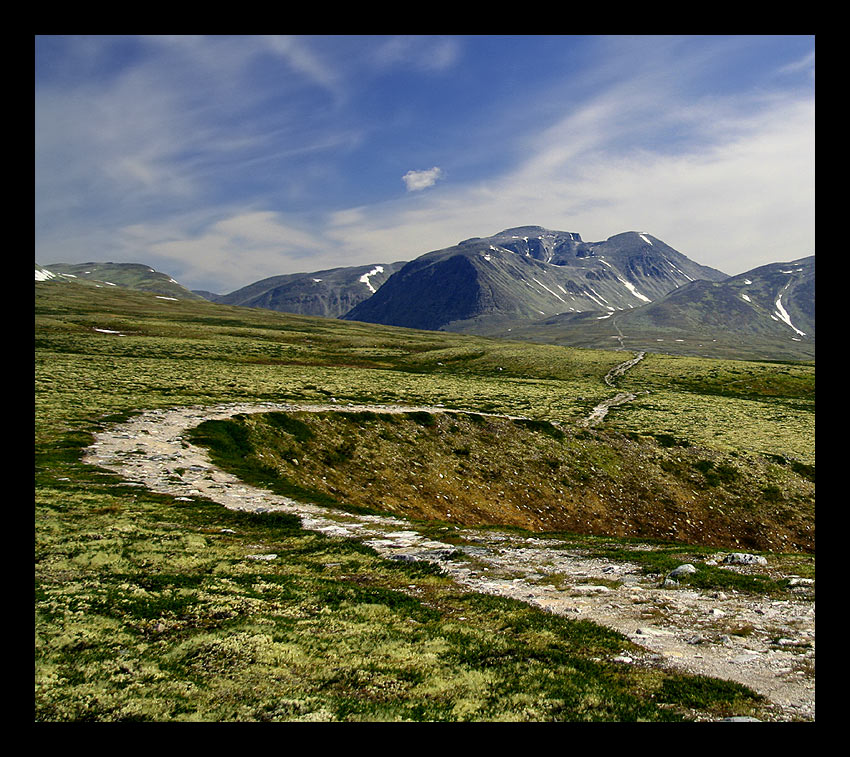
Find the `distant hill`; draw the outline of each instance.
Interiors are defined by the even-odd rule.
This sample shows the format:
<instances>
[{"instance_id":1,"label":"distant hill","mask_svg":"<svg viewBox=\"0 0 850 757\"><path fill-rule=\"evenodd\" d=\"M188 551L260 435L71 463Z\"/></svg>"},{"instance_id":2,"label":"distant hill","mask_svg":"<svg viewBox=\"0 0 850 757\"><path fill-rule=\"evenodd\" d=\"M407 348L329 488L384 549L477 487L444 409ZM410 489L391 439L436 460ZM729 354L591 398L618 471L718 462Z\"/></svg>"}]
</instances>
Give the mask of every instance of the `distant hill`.
<instances>
[{"instance_id":1,"label":"distant hill","mask_svg":"<svg viewBox=\"0 0 850 757\"><path fill-rule=\"evenodd\" d=\"M216 303L268 309L283 312L336 318L343 315L360 303L373 295L393 273L402 267L405 263L391 263L337 268L308 273L285 274L264 279L224 295L215 295L208 292L195 292L205 298Z\"/></svg>"},{"instance_id":2,"label":"distant hill","mask_svg":"<svg viewBox=\"0 0 850 757\"><path fill-rule=\"evenodd\" d=\"M184 287L168 275L157 271L149 266L137 263L90 262L78 264L54 263L43 267L36 264L36 281L50 278L82 281L104 286L118 286L131 289L150 292L161 296L197 300L202 298Z\"/></svg>"},{"instance_id":3,"label":"distant hill","mask_svg":"<svg viewBox=\"0 0 850 757\"><path fill-rule=\"evenodd\" d=\"M427 253L404 265L372 296L342 316L346 319L432 330L440 329L476 333L563 313L604 312L638 308L694 280L723 281L728 275L698 264L655 237L643 232L625 232L602 242L584 243L578 233L546 230L538 225L508 229L490 237L469 239L451 247Z\"/></svg>"},{"instance_id":4,"label":"distant hill","mask_svg":"<svg viewBox=\"0 0 850 757\"><path fill-rule=\"evenodd\" d=\"M719 282L693 281L640 308L607 314L594 313L568 314L489 330L488 335L593 348L623 347L629 349L681 354L752 359L814 360L815 356L815 257L811 256L787 263L772 263Z\"/></svg>"}]
</instances>

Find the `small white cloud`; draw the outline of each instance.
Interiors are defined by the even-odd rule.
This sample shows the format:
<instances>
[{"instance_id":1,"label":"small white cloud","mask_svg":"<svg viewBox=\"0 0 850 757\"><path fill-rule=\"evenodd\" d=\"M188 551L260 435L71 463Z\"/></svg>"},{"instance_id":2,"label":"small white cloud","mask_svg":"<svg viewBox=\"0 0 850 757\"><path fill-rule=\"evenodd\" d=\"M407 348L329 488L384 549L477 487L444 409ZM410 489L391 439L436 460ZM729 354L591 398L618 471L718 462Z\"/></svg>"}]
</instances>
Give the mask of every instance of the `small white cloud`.
<instances>
[{"instance_id":1,"label":"small white cloud","mask_svg":"<svg viewBox=\"0 0 850 757\"><path fill-rule=\"evenodd\" d=\"M428 170L416 171L412 170L407 172L402 178L406 186L408 191L419 191L433 185L442 175L442 169L436 166Z\"/></svg>"}]
</instances>

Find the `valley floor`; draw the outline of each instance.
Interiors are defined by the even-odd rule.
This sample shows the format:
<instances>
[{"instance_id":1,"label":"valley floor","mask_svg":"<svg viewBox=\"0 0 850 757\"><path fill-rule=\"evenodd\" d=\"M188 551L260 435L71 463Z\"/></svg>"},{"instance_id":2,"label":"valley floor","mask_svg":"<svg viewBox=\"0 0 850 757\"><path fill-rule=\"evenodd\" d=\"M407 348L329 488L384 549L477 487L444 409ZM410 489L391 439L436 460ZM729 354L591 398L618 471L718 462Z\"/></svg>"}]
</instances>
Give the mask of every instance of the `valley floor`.
<instances>
[{"instance_id":1,"label":"valley floor","mask_svg":"<svg viewBox=\"0 0 850 757\"><path fill-rule=\"evenodd\" d=\"M283 511L299 515L305 528L336 536L357 539L396 560L426 560L437 563L460 584L475 591L517 598L556 614L597 622L620 631L646 649L640 656L623 656L623 664L670 667L745 684L770 699L769 719L780 721L814 721L815 613L812 581L798 580L793 599L780 599L667 585L628 562L598 559L565 541L491 529L446 528L424 532L419 526L400 518L351 514L302 503L255 488L213 466L204 451L185 442L184 431L208 419L226 419L238 413L286 411L368 410L374 412L447 411L443 408L418 408L393 406L281 405L270 403L152 410L97 436L84 461L117 472L131 482L178 498L207 498L229 508L259 512ZM259 546L252 559L277 559ZM746 572L750 566L732 566L728 569ZM772 571L771 565L757 567L761 573ZM652 547L633 544L635 550Z\"/></svg>"}]
</instances>

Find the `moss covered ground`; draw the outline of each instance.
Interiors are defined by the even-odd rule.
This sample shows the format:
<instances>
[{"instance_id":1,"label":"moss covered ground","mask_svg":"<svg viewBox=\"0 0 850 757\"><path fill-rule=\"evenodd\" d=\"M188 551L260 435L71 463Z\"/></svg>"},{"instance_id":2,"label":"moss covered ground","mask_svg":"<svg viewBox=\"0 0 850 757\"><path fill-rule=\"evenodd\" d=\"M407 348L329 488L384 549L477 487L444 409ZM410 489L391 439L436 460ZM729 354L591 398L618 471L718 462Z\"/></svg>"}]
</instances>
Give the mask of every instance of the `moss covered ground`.
<instances>
[{"instance_id":1,"label":"moss covered ground","mask_svg":"<svg viewBox=\"0 0 850 757\"><path fill-rule=\"evenodd\" d=\"M142 409L239 401L408 403L468 411L452 432L443 416L406 418L397 426L370 418L267 418L248 445L254 451L280 444L274 470L280 480L348 506L376 506L375 498L357 494L369 482L351 474L322 489L305 463L303 480L282 469L290 451L330 456L334 471L362 462L367 451L373 464L406 444L429 460L474 474L480 484L508 483L508 460L494 443L485 466L486 434L511 439L511 463L525 449L526 476L557 468L568 480L626 485L616 460L633 448L652 450L658 462L699 451L665 474L704 490L730 492L731 481L754 476L789 521L807 517L806 485L813 482L813 367L766 392L765 364L739 364L758 379L743 398L663 379L676 368L623 378L660 397L677 412L658 417L646 407L618 407L596 437L579 438L571 425L610 392L602 377L624 357L615 351L575 350L324 320L194 302L165 301L143 293L48 282L35 284L35 495L34 499L35 721L378 721L405 720L478 721L674 720L758 712L760 698L737 684L618 664L613 658L631 648L627 638L592 624L555 617L514 601L469 594L433 570L382 559L368 547L303 531L295 519L233 513L203 500L182 501L156 494L80 461L95 432ZM742 425L731 439L706 435L706 414L743 400L765 407L760 415L730 410ZM475 416L487 412L527 416L541 425L477 428ZM549 528L538 516L515 527ZM252 558L269 552L280 556L271 562ZM413 517L449 516L425 509ZM556 457L564 445L574 445L571 455ZM787 424L789 410L800 414L797 423ZM559 437L552 420L568 431ZM346 427L355 440L346 447Z\"/></svg>"}]
</instances>

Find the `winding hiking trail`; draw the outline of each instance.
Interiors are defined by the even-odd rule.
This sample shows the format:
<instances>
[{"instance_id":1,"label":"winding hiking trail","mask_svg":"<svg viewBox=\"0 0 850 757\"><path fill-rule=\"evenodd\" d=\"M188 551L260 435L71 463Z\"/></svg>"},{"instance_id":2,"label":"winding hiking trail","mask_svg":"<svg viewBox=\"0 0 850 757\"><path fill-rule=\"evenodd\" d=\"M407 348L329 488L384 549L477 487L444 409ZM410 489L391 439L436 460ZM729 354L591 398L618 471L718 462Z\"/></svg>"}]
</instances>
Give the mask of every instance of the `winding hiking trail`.
<instances>
[{"instance_id":1,"label":"winding hiking trail","mask_svg":"<svg viewBox=\"0 0 850 757\"><path fill-rule=\"evenodd\" d=\"M810 586L803 580L794 598L781 600L659 585L658 577L644 576L637 565L591 558L579 549L554 539L482 529L459 529L462 545L426 538L403 518L351 514L296 501L249 485L212 465L206 451L186 442L184 432L208 419L225 419L239 413L286 411L454 412L441 407L308 405L263 403L151 410L98 435L86 452L84 462L114 471L134 484L179 498L205 497L231 509L260 512L281 511L298 515L304 528L332 536L358 539L392 560L428 560L441 566L457 583L474 591L516 598L552 613L597 622L623 633L646 650L637 656L625 654L618 658L623 664L669 666L693 673L739 681L770 699L769 720L814 720L814 602ZM275 554L244 557L275 559ZM746 627L746 635L729 629ZM749 566L732 566L744 572Z\"/></svg>"},{"instance_id":2,"label":"winding hiking trail","mask_svg":"<svg viewBox=\"0 0 850 757\"><path fill-rule=\"evenodd\" d=\"M636 398L635 394L624 392L620 392L614 396L603 401L595 406L587 418L578 423L582 426L596 426L604 419L611 407L630 402ZM604 378L605 383L609 386L616 387L615 381L627 371L642 360L645 356L646 352L638 352L635 357L612 368Z\"/></svg>"}]
</instances>

